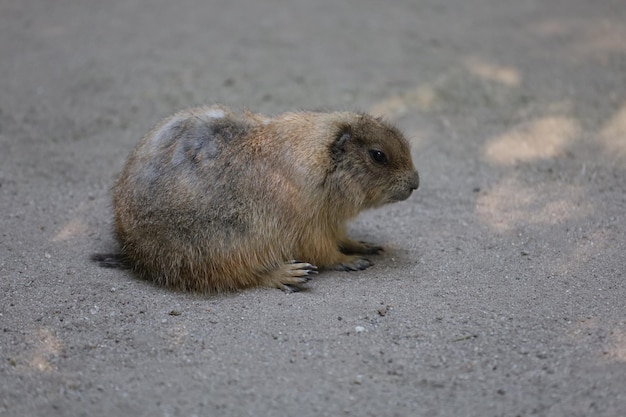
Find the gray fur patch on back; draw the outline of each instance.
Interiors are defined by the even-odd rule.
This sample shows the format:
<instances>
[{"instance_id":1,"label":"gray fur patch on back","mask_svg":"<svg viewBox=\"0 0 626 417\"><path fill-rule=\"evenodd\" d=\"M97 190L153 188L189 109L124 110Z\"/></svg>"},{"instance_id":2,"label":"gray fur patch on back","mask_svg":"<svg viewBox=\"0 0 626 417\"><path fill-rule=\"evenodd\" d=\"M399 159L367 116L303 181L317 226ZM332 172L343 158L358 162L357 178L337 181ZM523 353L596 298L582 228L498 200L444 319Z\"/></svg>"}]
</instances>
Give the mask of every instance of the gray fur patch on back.
<instances>
[{"instance_id":1,"label":"gray fur patch on back","mask_svg":"<svg viewBox=\"0 0 626 417\"><path fill-rule=\"evenodd\" d=\"M211 125L212 130L215 135L220 137L226 144L235 138L244 136L249 128L249 125L241 121L238 121L226 119L216 119Z\"/></svg>"},{"instance_id":2,"label":"gray fur patch on back","mask_svg":"<svg viewBox=\"0 0 626 417\"><path fill-rule=\"evenodd\" d=\"M180 136L184 128L185 120L177 117L175 117L167 121L162 127L161 126L149 140L147 150L152 153L158 153L165 149Z\"/></svg>"},{"instance_id":3,"label":"gray fur patch on back","mask_svg":"<svg viewBox=\"0 0 626 417\"><path fill-rule=\"evenodd\" d=\"M214 130L211 125L204 123L197 123L194 127L193 132L188 132L184 141L189 152L200 153L204 158L213 159L218 155L218 147Z\"/></svg>"},{"instance_id":4,"label":"gray fur patch on back","mask_svg":"<svg viewBox=\"0 0 626 417\"><path fill-rule=\"evenodd\" d=\"M162 181L169 181L173 178L182 175L178 180L183 180L193 184L198 181L199 170L201 166L208 168L220 159L221 152L237 137L242 137L251 126L243 121L226 118L209 118L193 115L185 118L176 117L165 123L155 134L148 143L148 150L152 155L145 165L139 169L139 179L151 187Z\"/></svg>"},{"instance_id":5,"label":"gray fur patch on back","mask_svg":"<svg viewBox=\"0 0 626 417\"><path fill-rule=\"evenodd\" d=\"M187 129L182 131L175 148L172 158L172 162L175 166L187 162L198 163L202 161L215 159L219 152L219 146L211 125L205 123L189 121Z\"/></svg>"}]
</instances>

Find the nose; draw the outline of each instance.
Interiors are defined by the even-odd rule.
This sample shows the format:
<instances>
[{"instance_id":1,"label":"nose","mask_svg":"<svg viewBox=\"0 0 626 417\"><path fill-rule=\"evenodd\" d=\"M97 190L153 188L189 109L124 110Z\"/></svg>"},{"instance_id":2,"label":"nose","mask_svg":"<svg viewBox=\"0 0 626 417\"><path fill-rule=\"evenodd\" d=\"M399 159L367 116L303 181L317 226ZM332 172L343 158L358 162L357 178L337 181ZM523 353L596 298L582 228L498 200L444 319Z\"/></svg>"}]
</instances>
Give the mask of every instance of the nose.
<instances>
[{"instance_id":1,"label":"nose","mask_svg":"<svg viewBox=\"0 0 626 417\"><path fill-rule=\"evenodd\" d=\"M409 185L412 190L417 190L419 186L420 181L419 179L419 175L417 171L414 171L410 177L409 180Z\"/></svg>"}]
</instances>

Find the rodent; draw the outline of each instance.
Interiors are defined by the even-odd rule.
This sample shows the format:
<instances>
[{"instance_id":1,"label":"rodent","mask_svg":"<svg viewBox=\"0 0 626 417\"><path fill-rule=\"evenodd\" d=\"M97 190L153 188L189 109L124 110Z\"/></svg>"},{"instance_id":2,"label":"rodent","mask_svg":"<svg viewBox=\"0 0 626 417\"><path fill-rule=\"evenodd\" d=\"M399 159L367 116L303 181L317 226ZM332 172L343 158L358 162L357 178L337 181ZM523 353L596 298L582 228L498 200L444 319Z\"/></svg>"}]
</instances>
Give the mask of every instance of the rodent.
<instances>
[{"instance_id":1,"label":"rodent","mask_svg":"<svg viewBox=\"0 0 626 417\"><path fill-rule=\"evenodd\" d=\"M142 277L168 287L199 292L221 292L256 286L276 287L286 291L298 291L319 269L362 270L373 264L364 255L380 253L382 247L349 239L345 223L363 210L406 199L419 187L419 176L412 162L409 143L398 129L378 118L365 114L349 112L289 112L272 117L246 112L239 113L220 105L191 108L177 113L161 122L145 136L131 153L113 188L115 234L121 249L120 259ZM115 264L106 254L93 257L105 267Z\"/></svg>"}]
</instances>

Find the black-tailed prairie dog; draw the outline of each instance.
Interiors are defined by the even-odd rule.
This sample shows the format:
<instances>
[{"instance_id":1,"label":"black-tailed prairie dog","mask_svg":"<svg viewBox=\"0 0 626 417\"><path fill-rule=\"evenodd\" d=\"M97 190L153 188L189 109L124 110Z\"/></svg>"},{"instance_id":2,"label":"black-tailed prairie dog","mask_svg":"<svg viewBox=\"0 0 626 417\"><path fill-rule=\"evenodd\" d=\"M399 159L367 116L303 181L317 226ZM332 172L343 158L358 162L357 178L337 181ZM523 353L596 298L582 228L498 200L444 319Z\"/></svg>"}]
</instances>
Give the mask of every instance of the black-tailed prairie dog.
<instances>
[{"instance_id":1,"label":"black-tailed prairie dog","mask_svg":"<svg viewBox=\"0 0 626 417\"><path fill-rule=\"evenodd\" d=\"M115 233L122 249L119 258L143 277L173 288L203 292L218 292L254 286L276 287L288 291L299 290L319 269L360 270L372 265L364 256L382 251L381 247L351 240L346 234L346 222L363 210L407 199L420 183L411 158L408 142L398 130L381 120L365 114L346 112L293 112L271 117L246 112L236 113L222 105L186 109L164 120L146 135L132 152L113 188ZM107 256L94 256L102 264L107 264Z\"/></svg>"}]
</instances>

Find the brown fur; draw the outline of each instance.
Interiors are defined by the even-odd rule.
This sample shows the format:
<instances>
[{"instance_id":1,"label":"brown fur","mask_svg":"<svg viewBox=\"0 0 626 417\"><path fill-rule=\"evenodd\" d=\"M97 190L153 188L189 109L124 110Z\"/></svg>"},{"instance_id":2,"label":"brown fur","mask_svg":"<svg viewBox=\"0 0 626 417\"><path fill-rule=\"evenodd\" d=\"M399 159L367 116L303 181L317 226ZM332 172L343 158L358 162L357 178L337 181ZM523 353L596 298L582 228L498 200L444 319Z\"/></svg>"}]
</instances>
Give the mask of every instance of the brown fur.
<instances>
[{"instance_id":1,"label":"brown fur","mask_svg":"<svg viewBox=\"0 0 626 417\"><path fill-rule=\"evenodd\" d=\"M377 253L381 248L348 239L345 223L362 210L405 199L418 187L419 179L411 159L408 143L399 131L380 120L367 115L347 112L327 113L298 112L282 114L272 118L250 113L237 114L222 106L194 108L180 112L163 121L145 136L132 153L113 190L116 234L122 248L122 254L141 275L160 284L180 289L207 292L231 290L259 285L294 290L307 281L318 268L352 270L364 269L372 264L361 255ZM386 163L375 162L374 151L385 152Z\"/></svg>"}]
</instances>

